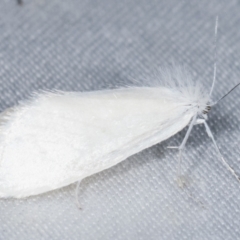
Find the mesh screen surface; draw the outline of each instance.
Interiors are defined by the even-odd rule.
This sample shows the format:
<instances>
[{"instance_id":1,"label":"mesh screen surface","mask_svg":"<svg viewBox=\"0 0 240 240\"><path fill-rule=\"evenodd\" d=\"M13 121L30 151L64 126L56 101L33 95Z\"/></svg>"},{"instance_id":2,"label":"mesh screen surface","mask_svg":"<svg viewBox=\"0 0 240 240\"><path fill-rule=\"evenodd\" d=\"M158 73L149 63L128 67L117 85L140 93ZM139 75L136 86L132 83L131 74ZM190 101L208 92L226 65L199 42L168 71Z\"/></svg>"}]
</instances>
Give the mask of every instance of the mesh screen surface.
<instances>
[{"instance_id":1,"label":"mesh screen surface","mask_svg":"<svg viewBox=\"0 0 240 240\"><path fill-rule=\"evenodd\" d=\"M174 0L158 1L132 0L124 1L102 0L81 1L75 0L62 1L56 0L25 0L23 6L18 6L15 1L5 0L0 2L0 111L12 106L19 101L27 98L32 92L47 89L56 89L68 91L85 91L110 88L131 82L132 79L142 79L152 74L156 68L172 61L186 65L205 86L210 89L212 77L214 56L214 32L215 16L219 14L218 57L217 80L213 95L215 99L219 98L239 82L240 32L240 2L236 0L222 1ZM186 131L184 130L170 139L133 156L112 168L84 179L80 188L80 200L83 210L77 210L74 197L75 184L55 191L21 200L8 199L0 201L0 239L82 239L86 240L99 239L109 240L144 239L239 239L240 205L240 185L221 163L211 142L202 126L196 126L192 132L186 147L182 169L187 182L187 190L180 189L176 182L178 151L166 148L170 145L179 145ZM212 110L209 115L209 124L225 158L240 175L240 107L240 89L236 90ZM204 204L204 209L199 202Z\"/></svg>"}]
</instances>

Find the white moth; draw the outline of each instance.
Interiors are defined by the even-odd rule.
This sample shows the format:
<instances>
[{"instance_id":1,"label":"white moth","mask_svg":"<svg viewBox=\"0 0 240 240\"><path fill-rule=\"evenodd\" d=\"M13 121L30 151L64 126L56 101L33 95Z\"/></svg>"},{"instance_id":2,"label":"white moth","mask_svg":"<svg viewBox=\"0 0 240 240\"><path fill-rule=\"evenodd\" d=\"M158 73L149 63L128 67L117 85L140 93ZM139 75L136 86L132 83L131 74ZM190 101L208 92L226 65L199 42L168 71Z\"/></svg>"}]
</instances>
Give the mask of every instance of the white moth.
<instances>
[{"instance_id":1,"label":"white moth","mask_svg":"<svg viewBox=\"0 0 240 240\"><path fill-rule=\"evenodd\" d=\"M212 139L219 154L219 150L206 122L207 114L213 104L211 97L200 84L193 81L191 75L181 68L177 67L162 74L162 78L168 83L163 86L145 87L133 87L91 92L47 92L36 95L33 99L10 109L1 114L0 139L0 197L4 198L8 197L21 198L39 194L66 186L75 182L79 182L86 177L111 167L140 151L169 138L189 125L185 138L179 148L181 154L191 130L195 124L204 124L208 134ZM237 179L236 175L221 156L223 162Z\"/></svg>"}]
</instances>

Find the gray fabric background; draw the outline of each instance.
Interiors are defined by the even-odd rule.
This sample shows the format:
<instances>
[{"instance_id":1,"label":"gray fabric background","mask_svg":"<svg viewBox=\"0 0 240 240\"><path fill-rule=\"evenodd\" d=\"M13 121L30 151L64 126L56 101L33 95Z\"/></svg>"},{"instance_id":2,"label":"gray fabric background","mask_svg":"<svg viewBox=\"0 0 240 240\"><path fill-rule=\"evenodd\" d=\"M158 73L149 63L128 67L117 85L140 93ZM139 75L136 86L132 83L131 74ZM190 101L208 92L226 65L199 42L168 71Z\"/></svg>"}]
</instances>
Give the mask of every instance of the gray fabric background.
<instances>
[{"instance_id":1,"label":"gray fabric background","mask_svg":"<svg viewBox=\"0 0 240 240\"><path fill-rule=\"evenodd\" d=\"M240 70L240 0L216 1L200 0L127 0L118 1L110 0L50 0L24 0L24 5L18 6L14 0L1 0L0 8L0 110L15 105L20 100L25 99L34 91L45 89L57 89L69 91L84 91L109 88L151 75L156 68L172 61L186 65L206 87L210 89L213 67L214 53L213 49L215 16L219 13L218 59L217 83L213 94L215 99L220 98L229 89L239 82ZM160 239L240 239L240 185L221 163L203 127L198 125L191 133L184 158L183 169L187 184L187 190L180 189L176 183L177 151L169 149L166 146L179 144L184 136L185 130L168 140L133 156L114 167L85 179L80 187L80 199L83 209L78 211L74 200L75 184L49 193L21 200L0 200L0 239L76 239L93 240ZM209 124L226 159L240 175L240 108L240 89L237 89L209 113ZM204 203L204 209L199 202Z\"/></svg>"}]
</instances>

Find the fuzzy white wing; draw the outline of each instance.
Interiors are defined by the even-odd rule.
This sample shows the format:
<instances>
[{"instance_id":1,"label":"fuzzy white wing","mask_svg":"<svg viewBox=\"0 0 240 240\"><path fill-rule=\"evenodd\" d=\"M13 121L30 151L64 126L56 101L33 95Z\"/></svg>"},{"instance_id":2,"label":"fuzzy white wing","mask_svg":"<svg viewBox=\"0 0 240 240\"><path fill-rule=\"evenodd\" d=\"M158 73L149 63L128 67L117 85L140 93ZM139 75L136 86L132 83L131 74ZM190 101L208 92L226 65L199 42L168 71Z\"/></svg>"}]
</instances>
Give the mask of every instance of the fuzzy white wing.
<instances>
[{"instance_id":1,"label":"fuzzy white wing","mask_svg":"<svg viewBox=\"0 0 240 240\"><path fill-rule=\"evenodd\" d=\"M186 106L177 100L176 95L167 89L163 88L127 88L122 89L84 93L49 93L41 94L31 101L15 108L13 112L7 113L1 127L0 138L0 197L24 197L41 193L62 187L82 179L90 175L115 165L129 156L166 139L178 132L188 124L194 113Z\"/></svg>"}]
</instances>

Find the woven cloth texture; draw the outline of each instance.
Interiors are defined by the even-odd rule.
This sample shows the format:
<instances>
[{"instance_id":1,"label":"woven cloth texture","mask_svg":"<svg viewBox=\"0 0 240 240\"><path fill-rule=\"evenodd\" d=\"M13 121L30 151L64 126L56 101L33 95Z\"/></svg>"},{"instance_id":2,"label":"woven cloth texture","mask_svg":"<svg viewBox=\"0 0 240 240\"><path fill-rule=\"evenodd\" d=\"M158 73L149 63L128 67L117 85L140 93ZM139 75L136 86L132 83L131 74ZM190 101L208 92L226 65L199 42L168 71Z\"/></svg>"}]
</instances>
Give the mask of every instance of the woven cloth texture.
<instances>
[{"instance_id":1,"label":"woven cloth texture","mask_svg":"<svg viewBox=\"0 0 240 240\"><path fill-rule=\"evenodd\" d=\"M213 72L214 52L214 34L215 16L219 15L219 30L217 48L217 80L213 94L214 99L218 99L239 82L240 70L240 0L215 1L203 0L125 0L121 1L107 0L70 0L66 1L52 0L25 0L21 6L13 0L1 0L0 8L0 111L10 107L27 98L34 92L42 90L86 91L111 88L147 77L149 82L155 69L173 61L187 66L204 86L210 90ZM240 185L219 159L211 141L208 137L203 126L195 126L188 141L182 166L186 186L183 190L176 184L178 151L166 148L170 145L179 145L184 136L186 129L164 142L156 145L133 156L113 167L83 180L79 192L79 200L83 210L77 208L75 202L75 184L41 195L19 200L13 199L0 199L0 240L40 239L127 240L192 239L196 240L213 239L240 239ZM237 89L210 111L208 122L225 158L238 174L240 173L240 89Z\"/></svg>"}]
</instances>

